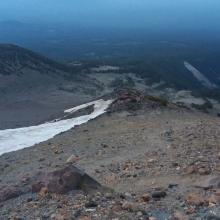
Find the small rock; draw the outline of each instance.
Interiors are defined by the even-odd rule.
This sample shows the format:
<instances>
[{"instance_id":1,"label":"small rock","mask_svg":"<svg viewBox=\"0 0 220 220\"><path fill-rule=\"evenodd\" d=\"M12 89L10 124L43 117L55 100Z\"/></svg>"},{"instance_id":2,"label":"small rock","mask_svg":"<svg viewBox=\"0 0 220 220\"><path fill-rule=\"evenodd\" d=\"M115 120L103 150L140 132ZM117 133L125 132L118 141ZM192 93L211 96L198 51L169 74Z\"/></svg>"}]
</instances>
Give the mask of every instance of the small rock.
<instances>
[{"instance_id":1,"label":"small rock","mask_svg":"<svg viewBox=\"0 0 220 220\"><path fill-rule=\"evenodd\" d=\"M146 193L142 195L141 198L144 202L146 202L150 201L150 197L151 198L149 194L147 193Z\"/></svg>"},{"instance_id":2,"label":"small rock","mask_svg":"<svg viewBox=\"0 0 220 220\"><path fill-rule=\"evenodd\" d=\"M29 197L31 198L27 198L27 202L32 202L33 200L33 198Z\"/></svg>"},{"instance_id":3,"label":"small rock","mask_svg":"<svg viewBox=\"0 0 220 220\"><path fill-rule=\"evenodd\" d=\"M186 213L188 214L192 214L196 212L196 209L193 207L189 207L188 209L187 207Z\"/></svg>"},{"instance_id":4,"label":"small rock","mask_svg":"<svg viewBox=\"0 0 220 220\"><path fill-rule=\"evenodd\" d=\"M176 183L170 183L168 186L169 189L171 189L178 186L178 184Z\"/></svg>"},{"instance_id":5,"label":"small rock","mask_svg":"<svg viewBox=\"0 0 220 220\"><path fill-rule=\"evenodd\" d=\"M143 214L140 210L139 212L138 210L137 215L139 217L143 216Z\"/></svg>"},{"instance_id":6,"label":"small rock","mask_svg":"<svg viewBox=\"0 0 220 220\"><path fill-rule=\"evenodd\" d=\"M215 214L210 214L205 218L208 220L220 220L220 216L214 215Z\"/></svg>"},{"instance_id":7,"label":"small rock","mask_svg":"<svg viewBox=\"0 0 220 220\"><path fill-rule=\"evenodd\" d=\"M110 147L106 144L102 143L101 145L103 148L107 148Z\"/></svg>"},{"instance_id":8,"label":"small rock","mask_svg":"<svg viewBox=\"0 0 220 220\"><path fill-rule=\"evenodd\" d=\"M153 191L151 195L152 197L153 198L157 198L158 199L163 198L167 195L165 191L154 191L154 193Z\"/></svg>"},{"instance_id":9,"label":"small rock","mask_svg":"<svg viewBox=\"0 0 220 220\"><path fill-rule=\"evenodd\" d=\"M156 162L156 159L150 159L149 158L148 163L152 163Z\"/></svg>"},{"instance_id":10,"label":"small rock","mask_svg":"<svg viewBox=\"0 0 220 220\"><path fill-rule=\"evenodd\" d=\"M175 220L189 220L189 218L185 215L179 212L175 212L177 213L174 213L173 217L170 219Z\"/></svg>"},{"instance_id":11,"label":"small rock","mask_svg":"<svg viewBox=\"0 0 220 220\"><path fill-rule=\"evenodd\" d=\"M125 192L124 196L125 194L125 198L132 198L132 197L131 193L127 192Z\"/></svg>"},{"instance_id":12,"label":"small rock","mask_svg":"<svg viewBox=\"0 0 220 220\"><path fill-rule=\"evenodd\" d=\"M66 160L66 163L74 164L75 163L78 161L79 161L80 158L78 156L72 155Z\"/></svg>"},{"instance_id":13,"label":"small rock","mask_svg":"<svg viewBox=\"0 0 220 220\"><path fill-rule=\"evenodd\" d=\"M86 203L85 202L85 207L88 208L93 208L98 206L98 204L94 201L92 200L90 201Z\"/></svg>"},{"instance_id":14,"label":"small rock","mask_svg":"<svg viewBox=\"0 0 220 220\"><path fill-rule=\"evenodd\" d=\"M206 202L205 198L204 198L200 195L195 193L192 193L188 194L186 198L186 202L190 205L201 206L205 204Z\"/></svg>"},{"instance_id":15,"label":"small rock","mask_svg":"<svg viewBox=\"0 0 220 220\"><path fill-rule=\"evenodd\" d=\"M88 216L84 216L82 217L81 217L77 220L92 220L92 218Z\"/></svg>"},{"instance_id":16,"label":"small rock","mask_svg":"<svg viewBox=\"0 0 220 220\"><path fill-rule=\"evenodd\" d=\"M48 188L46 187L42 187L40 190L39 195L43 197L47 195L48 191Z\"/></svg>"},{"instance_id":17,"label":"small rock","mask_svg":"<svg viewBox=\"0 0 220 220\"><path fill-rule=\"evenodd\" d=\"M210 205L210 203L213 204L220 204L220 196L216 195L215 196L214 194L210 196L207 200Z\"/></svg>"},{"instance_id":18,"label":"small rock","mask_svg":"<svg viewBox=\"0 0 220 220\"><path fill-rule=\"evenodd\" d=\"M132 212L134 212L138 211L138 207L137 203L129 202L127 202L127 201L122 204L122 209Z\"/></svg>"},{"instance_id":19,"label":"small rock","mask_svg":"<svg viewBox=\"0 0 220 220\"><path fill-rule=\"evenodd\" d=\"M116 174L112 174L105 176L105 178L104 179L107 185L113 185L116 181L117 183L118 178Z\"/></svg>"},{"instance_id":20,"label":"small rock","mask_svg":"<svg viewBox=\"0 0 220 220\"><path fill-rule=\"evenodd\" d=\"M63 150L59 150L58 149L54 150L54 152L55 154L59 154L63 153Z\"/></svg>"},{"instance_id":21,"label":"small rock","mask_svg":"<svg viewBox=\"0 0 220 220\"><path fill-rule=\"evenodd\" d=\"M107 199L112 199L114 197L112 193L106 193L105 196Z\"/></svg>"},{"instance_id":22,"label":"small rock","mask_svg":"<svg viewBox=\"0 0 220 220\"><path fill-rule=\"evenodd\" d=\"M211 170L207 168L199 168L198 173L201 175L207 175L211 173Z\"/></svg>"},{"instance_id":23,"label":"small rock","mask_svg":"<svg viewBox=\"0 0 220 220\"><path fill-rule=\"evenodd\" d=\"M215 195L220 196L220 190L215 190L215 194L214 192Z\"/></svg>"},{"instance_id":24,"label":"small rock","mask_svg":"<svg viewBox=\"0 0 220 220\"><path fill-rule=\"evenodd\" d=\"M45 161L45 158L39 158L38 161L40 162Z\"/></svg>"},{"instance_id":25,"label":"small rock","mask_svg":"<svg viewBox=\"0 0 220 220\"><path fill-rule=\"evenodd\" d=\"M193 174L198 172L198 167L194 165L190 166L187 167L187 169L186 167L184 171L186 175Z\"/></svg>"},{"instance_id":26,"label":"small rock","mask_svg":"<svg viewBox=\"0 0 220 220\"><path fill-rule=\"evenodd\" d=\"M206 189L217 188L215 189L220 189L220 176L208 176L206 177L202 179L201 179L194 184L195 187Z\"/></svg>"},{"instance_id":27,"label":"small rock","mask_svg":"<svg viewBox=\"0 0 220 220\"><path fill-rule=\"evenodd\" d=\"M51 217L52 220L68 220L66 216L59 214L52 214Z\"/></svg>"}]
</instances>

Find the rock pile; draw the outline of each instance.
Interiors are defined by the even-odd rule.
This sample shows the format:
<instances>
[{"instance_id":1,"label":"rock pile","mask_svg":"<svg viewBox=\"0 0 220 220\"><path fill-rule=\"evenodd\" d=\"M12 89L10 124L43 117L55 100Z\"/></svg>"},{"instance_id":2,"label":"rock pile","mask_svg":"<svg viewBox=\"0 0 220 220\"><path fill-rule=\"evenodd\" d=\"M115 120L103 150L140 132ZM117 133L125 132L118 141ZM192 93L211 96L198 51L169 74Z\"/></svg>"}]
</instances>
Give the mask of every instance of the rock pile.
<instances>
[{"instance_id":1,"label":"rock pile","mask_svg":"<svg viewBox=\"0 0 220 220\"><path fill-rule=\"evenodd\" d=\"M110 112L123 111L134 111L140 108L142 104L144 99L144 95L140 92L136 90L130 89L121 89L116 92L116 98L114 102L112 104L109 110Z\"/></svg>"},{"instance_id":2,"label":"rock pile","mask_svg":"<svg viewBox=\"0 0 220 220\"><path fill-rule=\"evenodd\" d=\"M163 107L168 105L168 101L165 99L160 97L156 97L144 94L143 92L133 89L120 89L115 92L115 100L112 104L109 109L109 112L131 111L135 111L141 109L153 109L157 107Z\"/></svg>"}]
</instances>

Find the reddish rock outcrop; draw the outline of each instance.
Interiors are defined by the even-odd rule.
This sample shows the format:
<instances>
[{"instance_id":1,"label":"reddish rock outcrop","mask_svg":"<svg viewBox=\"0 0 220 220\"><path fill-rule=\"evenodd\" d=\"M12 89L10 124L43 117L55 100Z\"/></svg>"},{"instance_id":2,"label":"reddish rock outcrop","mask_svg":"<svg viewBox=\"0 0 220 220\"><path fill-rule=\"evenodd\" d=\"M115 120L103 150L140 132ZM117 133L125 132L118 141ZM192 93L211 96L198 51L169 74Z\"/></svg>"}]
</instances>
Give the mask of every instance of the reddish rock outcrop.
<instances>
[{"instance_id":1,"label":"reddish rock outcrop","mask_svg":"<svg viewBox=\"0 0 220 220\"><path fill-rule=\"evenodd\" d=\"M35 192L40 192L42 188L47 188L48 192L54 193L58 193L63 194L68 192L72 190L81 190L88 191L100 188L101 186L100 184L85 173L80 170L74 166L70 165L63 168L48 172L42 173L41 173L37 179L32 185L32 191Z\"/></svg>"}]
</instances>

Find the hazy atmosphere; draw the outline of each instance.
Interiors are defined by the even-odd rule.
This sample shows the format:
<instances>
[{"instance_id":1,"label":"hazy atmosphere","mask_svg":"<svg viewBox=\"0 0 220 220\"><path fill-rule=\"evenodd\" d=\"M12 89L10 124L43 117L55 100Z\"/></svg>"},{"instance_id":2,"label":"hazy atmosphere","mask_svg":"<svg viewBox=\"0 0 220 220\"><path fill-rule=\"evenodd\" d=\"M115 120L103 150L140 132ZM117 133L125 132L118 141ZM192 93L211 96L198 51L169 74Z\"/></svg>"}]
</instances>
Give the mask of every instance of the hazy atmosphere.
<instances>
[{"instance_id":1,"label":"hazy atmosphere","mask_svg":"<svg viewBox=\"0 0 220 220\"><path fill-rule=\"evenodd\" d=\"M76 1L68 0L64 2L57 0L31 0L9 0L0 2L0 20L18 20L24 22L60 23L67 24L87 26L112 27L135 28L133 27L150 28L158 28L167 29L172 28L179 29L183 28L190 29L219 29L218 21L220 20L220 12L219 14L220 2L217 0L208 1L204 0L184 0L180 1L170 0L159 0L155 1L151 0L104 0L106 1L96 0L91 1L89 0Z\"/></svg>"},{"instance_id":2,"label":"hazy atmosphere","mask_svg":"<svg viewBox=\"0 0 220 220\"><path fill-rule=\"evenodd\" d=\"M220 0L0 0L0 220L220 220Z\"/></svg>"}]
</instances>

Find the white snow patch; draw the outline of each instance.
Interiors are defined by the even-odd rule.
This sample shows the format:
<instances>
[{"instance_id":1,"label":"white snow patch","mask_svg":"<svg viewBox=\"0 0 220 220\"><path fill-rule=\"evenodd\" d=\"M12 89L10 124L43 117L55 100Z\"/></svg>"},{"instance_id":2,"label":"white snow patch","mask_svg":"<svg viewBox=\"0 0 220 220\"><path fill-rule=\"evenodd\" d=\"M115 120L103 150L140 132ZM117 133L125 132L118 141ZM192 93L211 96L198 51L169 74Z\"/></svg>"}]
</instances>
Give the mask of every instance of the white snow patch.
<instances>
[{"instance_id":1,"label":"white snow patch","mask_svg":"<svg viewBox=\"0 0 220 220\"><path fill-rule=\"evenodd\" d=\"M208 78L207 78L197 69L196 68L186 61L184 61L184 64L187 69L193 74L193 76L205 86L211 89L218 87L214 84L215 83L210 82Z\"/></svg>"},{"instance_id":2,"label":"white snow patch","mask_svg":"<svg viewBox=\"0 0 220 220\"><path fill-rule=\"evenodd\" d=\"M112 71L116 71L120 70L120 67L116 66L104 65L102 66L91 68L92 71L97 72L101 72Z\"/></svg>"},{"instance_id":3,"label":"white snow patch","mask_svg":"<svg viewBox=\"0 0 220 220\"><path fill-rule=\"evenodd\" d=\"M52 138L59 133L64 132L76 126L76 125L80 125L86 123L90 120L95 118L105 113L110 104L114 101L112 100L106 100L101 99L96 101L75 107L71 109L65 110L65 113L72 113L78 110L89 106L94 105L94 110L91 114L69 119L57 121L50 122L35 126L26 127L13 129L0 130L0 155L13 151L14 151L29 147L34 145Z\"/></svg>"}]
</instances>

